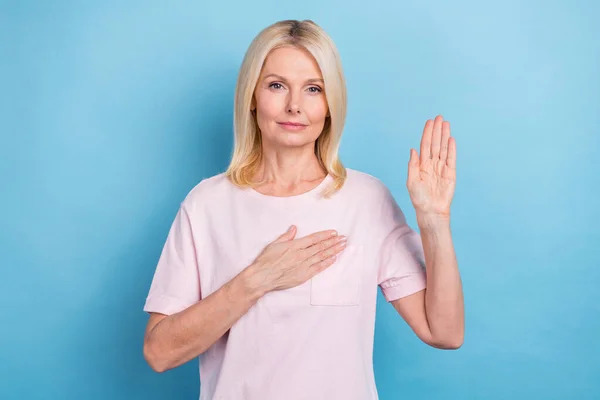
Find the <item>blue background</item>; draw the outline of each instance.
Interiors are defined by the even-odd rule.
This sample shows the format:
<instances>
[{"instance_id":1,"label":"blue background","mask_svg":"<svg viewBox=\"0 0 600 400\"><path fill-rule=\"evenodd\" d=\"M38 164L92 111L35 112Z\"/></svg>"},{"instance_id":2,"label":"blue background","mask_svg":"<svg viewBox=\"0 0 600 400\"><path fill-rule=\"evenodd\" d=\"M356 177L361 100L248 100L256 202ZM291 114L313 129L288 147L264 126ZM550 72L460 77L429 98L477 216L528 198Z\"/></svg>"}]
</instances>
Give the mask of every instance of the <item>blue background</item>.
<instances>
[{"instance_id":1,"label":"blue background","mask_svg":"<svg viewBox=\"0 0 600 400\"><path fill-rule=\"evenodd\" d=\"M409 147L418 148L424 122L439 113L450 121L458 150L458 183L453 205L452 229L465 291L467 329L464 346L457 351L440 351L423 344L379 294L374 361L380 399L600 399L600 249L600 160L600 35L598 2L514 1L483 3L477 1L289 2L258 0L249 2L133 1L74 2L58 1L3 1L0 8L1 258L0 399L195 399L198 395L197 362L157 375L143 361L142 342L147 316L141 311L164 240L180 201L198 181L225 170L232 146L232 105L236 75L247 46L259 30L280 19L314 19L332 36L341 53L349 90L348 119L340 153L346 166L373 174L389 186L414 227L415 217L405 186Z\"/></svg>"}]
</instances>

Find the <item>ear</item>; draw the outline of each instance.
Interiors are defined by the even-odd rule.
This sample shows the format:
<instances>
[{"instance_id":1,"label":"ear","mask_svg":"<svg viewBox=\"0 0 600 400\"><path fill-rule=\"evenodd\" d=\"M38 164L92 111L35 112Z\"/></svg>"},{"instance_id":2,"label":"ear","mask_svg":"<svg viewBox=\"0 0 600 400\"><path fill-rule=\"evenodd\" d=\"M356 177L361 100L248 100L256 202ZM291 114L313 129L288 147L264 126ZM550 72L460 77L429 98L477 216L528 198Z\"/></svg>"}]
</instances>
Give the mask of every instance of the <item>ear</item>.
<instances>
[{"instance_id":1,"label":"ear","mask_svg":"<svg viewBox=\"0 0 600 400\"><path fill-rule=\"evenodd\" d=\"M251 102L250 109L251 111L255 111L256 109L256 104L254 96L253 95Z\"/></svg>"}]
</instances>

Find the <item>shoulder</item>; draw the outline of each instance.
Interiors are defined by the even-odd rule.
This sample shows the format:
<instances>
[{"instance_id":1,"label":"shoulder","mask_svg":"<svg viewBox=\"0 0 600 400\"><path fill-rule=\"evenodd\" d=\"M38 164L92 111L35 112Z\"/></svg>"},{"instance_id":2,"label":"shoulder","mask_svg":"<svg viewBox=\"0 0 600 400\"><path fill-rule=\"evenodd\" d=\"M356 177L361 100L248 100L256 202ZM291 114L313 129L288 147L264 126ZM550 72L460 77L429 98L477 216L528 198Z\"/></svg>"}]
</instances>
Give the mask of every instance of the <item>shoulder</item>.
<instances>
[{"instance_id":1,"label":"shoulder","mask_svg":"<svg viewBox=\"0 0 600 400\"><path fill-rule=\"evenodd\" d=\"M395 199L390 188L381 180L373 176L363 172L353 171L348 171L347 176L348 176L351 187L363 187L357 193L360 199L361 206L366 206L371 214L371 224L376 227L375 229L385 233L394 228L399 224L404 224L406 221L404 212Z\"/></svg>"},{"instance_id":2,"label":"shoulder","mask_svg":"<svg viewBox=\"0 0 600 400\"><path fill-rule=\"evenodd\" d=\"M231 184L224 172L203 179L188 191L188 192L181 203L188 211L211 202L215 199L219 198L226 194L226 191L230 190Z\"/></svg>"},{"instance_id":3,"label":"shoulder","mask_svg":"<svg viewBox=\"0 0 600 400\"><path fill-rule=\"evenodd\" d=\"M387 186L378 178L370 174L360 171L348 168L346 168L347 176L344 186L350 191L356 194L364 200L374 201L372 202L380 203L390 195L390 192Z\"/></svg>"},{"instance_id":4,"label":"shoulder","mask_svg":"<svg viewBox=\"0 0 600 400\"><path fill-rule=\"evenodd\" d=\"M372 204L376 203L380 204L391 196L389 189L380 179L368 173L349 168L346 168L346 178L342 190L356 199ZM189 210L212 203L216 200L221 201L231 195L234 186L224 172L203 179L191 189L185 197L181 204Z\"/></svg>"}]
</instances>

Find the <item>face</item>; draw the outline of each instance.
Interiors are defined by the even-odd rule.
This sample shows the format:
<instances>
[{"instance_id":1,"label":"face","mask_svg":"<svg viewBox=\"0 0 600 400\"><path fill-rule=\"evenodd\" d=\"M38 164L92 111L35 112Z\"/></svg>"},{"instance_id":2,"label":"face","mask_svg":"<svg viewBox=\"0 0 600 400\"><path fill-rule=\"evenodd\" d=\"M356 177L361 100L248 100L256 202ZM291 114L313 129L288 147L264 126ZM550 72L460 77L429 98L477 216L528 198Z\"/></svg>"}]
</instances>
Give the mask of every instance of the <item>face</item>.
<instances>
[{"instance_id":1,"label":"face","mask_svg":"<svg viewBox=\"0 0 600 400\"><path fill-rule=\"evenodd\" d=\"M257 120L262 136L263 146L272 148L283 147L301 147L314 148L314 143L322 131L324 126L328 110L322 75L317 63L308 51L293 47L283 47L272 51L266 59L254 93Z\"/></svg>"}]
</instances>

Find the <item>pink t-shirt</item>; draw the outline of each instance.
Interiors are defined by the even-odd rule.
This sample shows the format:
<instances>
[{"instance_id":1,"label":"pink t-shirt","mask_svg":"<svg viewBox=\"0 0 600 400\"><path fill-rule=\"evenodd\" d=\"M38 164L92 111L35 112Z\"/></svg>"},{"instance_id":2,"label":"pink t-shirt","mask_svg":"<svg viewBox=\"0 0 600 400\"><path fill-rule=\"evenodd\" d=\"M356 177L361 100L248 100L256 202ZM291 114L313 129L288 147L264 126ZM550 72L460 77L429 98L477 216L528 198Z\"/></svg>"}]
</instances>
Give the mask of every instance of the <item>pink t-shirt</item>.
<instances>
[{"instance_id":1,"label":"pink t-shirt","mask_svg":"<svg viewBox=\"0 0 600 400\"><path fill-rule=\"evenodd\" d=\"M278 197L264 195L252 189L239 189L221 174L203 180L190 191L181 204L165 243L144 308L145 312L157 312L169 315L181 311L214 292L253 262L264 247L283 233L293 224L297 226L296 239L321 230L335 229L348 237L348 245L334 264L305 283L290 289L267 293L212 346L200 356L200 400L283 400L317 399L378 400L372 360L377 291L378 284L388 302L424 289L426 285L423 250L420 235L408 226L403 213L384 184L366 173L347 169L347 179L342 189L329 199L320 198L320 193L333 179L329 175L313 190L296 196Z\"/></svg>"}]
</instances>

